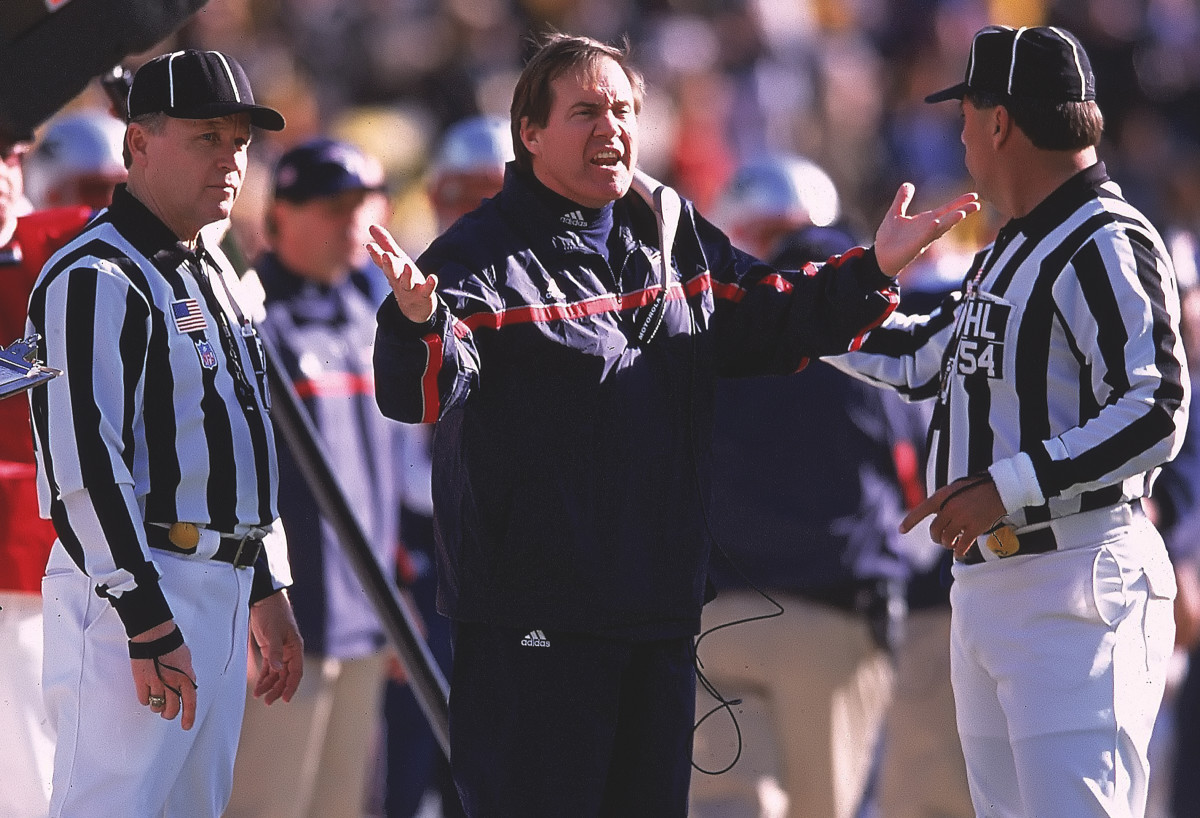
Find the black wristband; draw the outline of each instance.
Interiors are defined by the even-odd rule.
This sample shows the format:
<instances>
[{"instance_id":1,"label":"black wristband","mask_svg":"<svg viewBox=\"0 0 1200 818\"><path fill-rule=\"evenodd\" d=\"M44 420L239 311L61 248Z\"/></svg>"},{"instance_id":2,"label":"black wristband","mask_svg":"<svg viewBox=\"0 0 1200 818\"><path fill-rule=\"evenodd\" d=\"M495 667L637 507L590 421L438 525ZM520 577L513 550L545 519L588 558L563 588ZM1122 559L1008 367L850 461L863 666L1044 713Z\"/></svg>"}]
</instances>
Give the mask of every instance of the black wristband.
<instances>
[{"instance_id":1,"label":"black wristband","mask_svg":"<svg viewBox=\"0 0 1200 818\"><path fill-rule=\"evenodd\" d=\"M147 642L128 642L130 659L154 659L171 652L184 644L184 639L177 625L171 632L157 639Z\"/></svg>"},{"instance_id":2,"label":"black wristband","mask_svg":"<svg viewBox=\"0 0 1200 818\"><path fill-rule=\"evenodd\" d=\"M942 502L938 511L944 510L946 506L949 502L960 494L971 489L992 481L991 475L985 472L981 475L975 475L960 479L968 481L951 492Z\"/></svg>"}]
</instances>

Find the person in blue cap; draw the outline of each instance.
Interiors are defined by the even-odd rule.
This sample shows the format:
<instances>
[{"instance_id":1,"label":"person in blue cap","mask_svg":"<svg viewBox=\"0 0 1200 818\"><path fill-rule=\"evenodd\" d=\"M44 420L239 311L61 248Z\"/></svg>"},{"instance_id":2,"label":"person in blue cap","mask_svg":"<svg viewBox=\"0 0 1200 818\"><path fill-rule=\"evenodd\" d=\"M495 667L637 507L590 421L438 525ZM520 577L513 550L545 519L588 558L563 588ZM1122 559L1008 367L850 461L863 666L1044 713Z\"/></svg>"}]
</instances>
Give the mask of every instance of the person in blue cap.
<instances>
[{"instance_id":1,"label":"person in blue cap","mask_svg":"<svg viewBox=\"0 0 1200 818\"><path fill-rule=\"evenodd\" d=\"M385 419L375 405L371 357L376 310L388 289L366 254L367 226L388 217L389 203L380 162L348 142L320 138L303 143L284 154L275 166L273 192L266 223L269 247L254 263L265 297L264 332L277 348L281 363L317 429L333 470L382 566L392 566L396 553L398 508L392 422ZM381 623L331 525L319 516L317 502L300 473L289 447L281 440L277 442L281 467L279 505L293 569L293 601L305 648L305 679L287 711L266 707L248 695L229 816L362 816L373 733L379 721L389 656Z\"/></svg>"}]
</instances>

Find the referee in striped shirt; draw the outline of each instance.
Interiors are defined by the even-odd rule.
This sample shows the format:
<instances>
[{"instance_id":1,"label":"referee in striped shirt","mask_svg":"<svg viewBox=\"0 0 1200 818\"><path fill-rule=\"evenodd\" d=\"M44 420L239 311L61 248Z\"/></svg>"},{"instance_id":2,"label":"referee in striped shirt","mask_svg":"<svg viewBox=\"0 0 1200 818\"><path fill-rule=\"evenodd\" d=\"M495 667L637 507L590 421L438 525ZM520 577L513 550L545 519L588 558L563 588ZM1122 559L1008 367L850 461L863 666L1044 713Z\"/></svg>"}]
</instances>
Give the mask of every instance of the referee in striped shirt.
<instances>
[{"instance_id":1,"label":"referee in striped shirt","mask_svg":"<svg viewBox=\"0 0 1200 818\"><path fill-rule=\"evenodd\" d=\"M1147 798L1147 749L1172 651L1174 578L1161 538L1140 509L1158 467L1175 455L1182 439L1189 397L1174 271L1158 232L1124 199L1096 155L1103 125L1088 57L1075 37L1062 29L989 27L975 34L964 82L926 98L928 102L960 100L966 164L980 192L1008 221L969 269L962 288L929 317L894 315L839 365L914 399L936 397L927 479L933 494L904 519L903 531L931 516L930 536L955 552L951 674L970 789L977 814L993 816L1142 816Z\"/></svg>"},{"instance_id":2,"label":"referee in striped shirt","mask_svg":"<svg viewBox=\"0 0 1200 818\"><path fill-rule=\"evenodd\" d=\"M125 145L128 185L116 188L112 204L46 264L34 288L29 309L30 330L40 335L39 355L64 374L31 394L41 505L58 532L43 582L45 634L44 691L57 734L51 816L220 816L229 797L244 700L248 632L252 632L264 657L254 692L269 701L292 698L301 677L302 645L284 588L289 581L286 552L271 545L275 522L277 470L266 395L265 362L257 335L233 296L228 261L204 248L201 229L228 217L244 178L252 126L280 130L284 119L275 111L255 104L245 73L233 60L217 52L182 51L151 60L138 71L131 86Z\"/></svg>"}]
</instances>

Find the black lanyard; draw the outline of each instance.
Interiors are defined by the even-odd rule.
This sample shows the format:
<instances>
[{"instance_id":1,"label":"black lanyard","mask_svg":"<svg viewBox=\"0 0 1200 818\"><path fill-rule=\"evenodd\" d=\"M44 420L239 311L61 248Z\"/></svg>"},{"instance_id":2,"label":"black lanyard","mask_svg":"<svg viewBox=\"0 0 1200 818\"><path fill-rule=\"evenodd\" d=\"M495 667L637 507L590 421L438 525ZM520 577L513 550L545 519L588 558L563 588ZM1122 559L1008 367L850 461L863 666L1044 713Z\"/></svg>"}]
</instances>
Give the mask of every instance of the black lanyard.
<instances>
[{"instance_id":1,"label":"black lanyard","mask_svg":"<svg viewBox=\"0 0 1200 818\"><path fill-rule=\"evenodd\" d=\"M187 264L199 286L214 315L222 346L224 350L234 384L235 392L244 410L248 413L260 411L253 387L247 376L239 349L227 316L216 296L207 267L207 254L201 245L195 254L188 254ZM231 306L245 335L249 326L218 269L216 276L221 282Z\"/></svg>"}]
</instances>

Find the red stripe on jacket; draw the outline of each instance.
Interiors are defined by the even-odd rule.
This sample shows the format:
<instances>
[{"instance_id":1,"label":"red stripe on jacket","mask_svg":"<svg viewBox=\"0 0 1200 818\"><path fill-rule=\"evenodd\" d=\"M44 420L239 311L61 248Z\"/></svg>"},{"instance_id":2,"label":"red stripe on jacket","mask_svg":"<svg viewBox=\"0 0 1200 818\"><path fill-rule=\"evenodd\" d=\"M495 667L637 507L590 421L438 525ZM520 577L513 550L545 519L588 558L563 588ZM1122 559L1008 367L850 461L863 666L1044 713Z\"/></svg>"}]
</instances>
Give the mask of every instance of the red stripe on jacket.
<instances>
[{"instance_id":1,"label":"red stripe on jacket","mask_svg":"<svg viewBox=\"0 0 1200 818\"><path fill-rule=\"evenodd\" d=\"M303 398L324 397L340 397L357 395L374 394L374 379L372 375L338 372L327 372L311 378L303 378L294 382L294 387L298 395Z\"/></svg>"},{"instance_id":2,"label":"red stripe on jacket","mask_svg":"<svg viewBox=\"0 0 1200 818\"><path fill-rule=\"evenodd\" d=\"M427 351L427 362L421 383L423 407L421 423L432 423L437 422L440 408L440 402L438 388L438 377L442 368L443 356L443 343L439 334L429 334L422 339ZM459 322L455 321L455 331L457 335Z\"/></svg>"},{"instance_id":3,"label":"red stripe on jacket","mask_svg":"<svg viewBox=\"0 0 1200 818\"><path fill-rule=\"evenodd\" d=\"M497 330L507 325L577 319L605 313L639 308L650 304L661 290L661 286L653 286L618 297L612 294L604 294L570 304L524 305L496 312L479 312L460 320L454 319L453 332L460 338L470 331L482 328ZM715 297L737 304L744 299L748 291L739 285L716 280L706 271L681 285L673 284L668 291L668 300L694 296L711 290ZM422 385L425 409L422 422L436 422L438 409L436 377L440 370L442 346L440 337L430 335L423 339L430 354ZM889 300L890 307L877 321L866 327L851 342L849 351L858 349L867 333L882 323L898 304L898 295L891 291L878 291ZM779 273L770 273L758 281L755 286L769 286L782 294L794 291L793 283ZM861 257L866 248L856 247L838 256L832 257L826 262L838 268L847 259ZM814 275L818 268L810 263L801 271L806 275ZM805 357L795 371L802 371L811 361Z\"/></svg>"}]
</instances>

